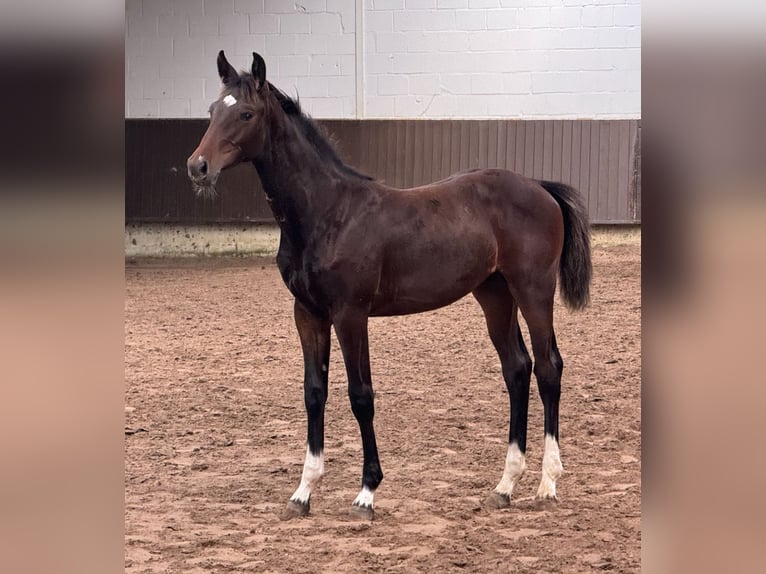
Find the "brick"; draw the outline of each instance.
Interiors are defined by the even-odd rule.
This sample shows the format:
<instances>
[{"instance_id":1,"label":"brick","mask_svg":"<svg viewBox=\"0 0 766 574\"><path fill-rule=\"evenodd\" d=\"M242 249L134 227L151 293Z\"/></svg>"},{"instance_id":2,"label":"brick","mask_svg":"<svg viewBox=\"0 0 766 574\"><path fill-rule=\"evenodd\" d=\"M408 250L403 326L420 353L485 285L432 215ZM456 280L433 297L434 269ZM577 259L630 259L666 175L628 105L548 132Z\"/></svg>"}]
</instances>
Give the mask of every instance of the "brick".
<instances>
[{"instance_id":1,"label":"brick","mask_svg":"<svg viewBox=\"0 0 766 574\"><path fill-rule=\"evenodd\" d=\"M127 109L129 118L137 118L160 117L159 100L139 99L141 100L129 100Z\"/></svg>"},{"instance_id":2,"label":"brick","mask_svg":"<svg viewBox=\"0 0 766 574\"><path fill-rule=\"evenodd\" d=\"M203 16L193 15L189 17L189 35L193 37L206 36L213 36L219 34L219 22L217 16Z\"/></svg>"},{"instance_id":3,"label":"brick","mask_svg":"<svg viewBox=\"0 0 766 574\"><path fill-rule=\"evenodd\" d=\"M160 58L166 56L172 56L173 52L173 37L144 37L142 38L137 38L140 42L141 46L140 55L144 55L150 57Z\"/></svg>"},{"instance_id":4,"label":"brick","mask_svg":"<svg viewBox=\"0 0 766 574\"><path fill-rule=\"evenodd\" d=\"M451 118L459 116L458 104L458 100L456 97L446 94L436 94L433 98L428 108L427 115L424 117L435 118Z\"/></svg>"},{"instance_id":5,"label":"brick","mask_svg":"<svg viewBox=\"0 0 766 574\"><path fill-rule=\"evenodd\" d=\"M159 15L159 35L165 37L188 36L189 32L189 27L188 18L174 15Z\"/></svg>"},{"instance_id":6,"label":"brick","mask_svg":"<svg viewBox=\"0 0 766 574\"><path fill-rule=\"evenodd\" d=\"M296 35L295 40L296 44L295 48L297 54L304 54L308 55L319 54L326 54L328 51L328 47L330 42L333 37L328 35L310 34L305 35Z\"/></svg>"},{"instance_id":7,"label":"brick","mask_svg":"<svg viewBox=\"0 0 766 574\"><path fill-rule=\"evenodd\" d=\"M126 19L132 17L140 16L142 12L141 0L126 0L125 5L125 15Z\"/></svg>"},{"instance_id":8,"label":"brick","mask_svg":"<svg viewBox=\"0 0 766 574\"><path fill-rule=\"evenodd\" d=\"M368 117L390 117L394 116L394 100L389 97L379 97L367 95L365 98L365 115Z\"/></svg>"},{"instance_id":9,"label":"brick","mask_svg":"<svg viewBox=\"0 0 766 574\"><path fill-rule=\"evenodd\" d=\"M137 99L141 99L144 97L143 90L143 80L139 78L128 78L126 73L125 84L125 94L126 100Z\"/></svg>"},{"instance_id":10,"label":"brick","mask_svg":"<svg viewBox=\"0 0 766 574\"><path fill-rule=\"evenodd\" d=\"M517 27L518 25L518 13L516 9L507 9L496 10L487 10L487 29L495 29L504 30Z\"/></svg>"},{"instance_id":11,"label":"brick","mask_svg":"<svg viewBox=\"0 0 766 574\"><path fill-rule=\"evenodd\" d=\"M482 11L462 10L457 10L455 13L456 30L483 30L487 28L487 23L486 12Z\"/></svg>"},{"instance_id":12,"label":"brick","mask_svg":"<svg viewBox=\"0 0 766 574\"><path fill-rule=\"evenodd\" d=\"M404 54L393 54L392 68L393 72L398 74L413 73L420 73L431 72L432 68L429 64L429 59L427 54L408 53Z\"/></svg>"},{"instance_id":13,"label":"brick","mask_svg":"<svg viewBox=\"0 0 766 574\"><path fill-rule=\"evenodd\" d=\"M530 8L518 8L518 26L528 28L546 28L550 26L550 8L546 7L534 7Z\"/></svg>"},{"instance_id":14,"label":"brick","mask_svg":"<svg viewBox=\"0 0 766 574\"><path fill-rule=\"evenodd\" d=\"M299 77L297 86L298 92L301 97L323 97L328 95L328 78L324 77Z\"/></svg>"},{"instance_id":15,"label":"brick","mask_svg":"<svg viewBox=\"0 0 766 574\"><path fill-rule=\"evenodd\" d=\"M500 94L504 93L503 78L503 74L475 74L470 77L471 94Z\"/></svg>"},{"instance_id":16,"label":"brick","mask_svg":"<svg viewBox=\"0 0 766 574\"><path fill-rule=\"evenodd\" d=\"M405 0L405 7L408 9L425 9L436 8L437 6L436 0Z\"/></svg>"},{"instance_id":17,"label":"brick","mask_svg":"<svg viewBox=\"0 0 766 574\"><path fill-rule=\"evenodd\" d=\"M467 32L459 31L447 31L438 33L438 50L446 52L461 52L469 50L469 35Z\"/></svg>"},{"instance_id":18,"label":"brick","mask_svg":"<svg viewBox=\"0 0 766 574\"><path fill-rule=\"evenodd\" d=\"M354 55L340 55L341 75L354 75L356 72L356 59Z\"/></svg>"},{"instance_id":19,"label":"brick","mask_svg":"<svg viewBox=\"0 0 766 574\"><path fill-rule=\"evenodd\" d=\"M326 11L327 7L326 0L296 0L295 4L298 12L305 13L313 13Z\"/></svg>"},{"instance_id":20,"label":"brick","mask_svg":"<svg viewBox=\"0 0 766 574\"><path fill-rule=\"evenodd\" d=\"M295 4L293 1L287 0L265 0L264 11L271 14L278 13L291 13L296 11ZM296 2L300 4L300 1Z\"/></svg>"},{"instance_id":21,"label":"brick","mask_svg":"<svg viewBox=\"0 0 766 574\"><path fill-rule=\"evenodd\" d=\"M582 13L582 25L587 27L590 26L597 27L613 25L613 8L610 6L584 6Z\"/></svg>"},{"instance_id":22,"label":"brick","mask_svg":"<svg viewBox=\"0 0 766 574\"><path fill-rule=\"evenodd\" d=\"M128 35L131 37L137 37L158 36L158 30L159 16L133 16L127 18L127 25Z\"/></svg>"},{"instance_id":23,"label":"brick","mask_svg":"<svg viewBox=\"0 0 766 574\"><path fill-rule=\"evenodd\" d=\"M365 56L365 66L368 73L372 74L389 73L393 70L394 54L375 54L367 53Z\"/></svg>"},{"instance_id":24,"label":"brick","mask_svg":"<svg viewBox=\"0 0 766 574\"><path fill-rule=\"evenodd\" d=\"M393 11L376 11L365 14L365 26L367 30L374 32L393 32Z\"/></svg>"},{"instance_id":25,"label":"brick","mask_svg":"<svg viewBox=\"0 0 766 574\"><path fill-rule=\"evenodd\" d=\"M378 11L381 10L399 10L405 8L405 0L373 0L374 10Z\"/></svg>"},{"instance_id":26,"label":"brick","mask_svg":"<svg viewBox=\"0 0 766 574\"><path fill-rule=\"evenodd\" d=\"M298 77L308 75L309 69L310 57L307 55L302 55L300 56L282 56L278 58L278 74L281 76L294 76Z\"/></svg>"},{"instance_id":27,"label":"brick","mask_svg":"<svg viewBox=\"0 0 766 574\"><path fill-rule=\"evenodd\" d=\"M500 0L469 0L469 8L495 8L500 6Z\"/></svg>"},{"instance_id":28,"label":"brick","mask_svg":"<svg viewBox=\"0 0 766 574\"><path fill-rule=\"evenodd\" d=\"M219 16L219 31L220 35L229 35L248 34L250 31L250 20L248 15L242 14L223 15Z\"/></svg>"},{"instance_id":29,"label":"brick","mask_svg":"<svg viewBox=\"0 0 766 574\"><path fill-rule=\"evenodd\" d=\"M424 95L434 94L439 92L439 77L435 74L414 74L409 76L409 88L411 94L426 94Z\"/></svg>"},{"instance_id":30,"label":"brick","mask_svg":"<svg viewBox=\"0 0 766 574\"><path fill-rule=\"evenodd\" d=\"M327 12L339 14L341 18L343 28L347 33L351 33L354 31L355 21L355 0L327 0Z\"/></svg>"},{"instance_id":31,"label":"brick","mask_svg":"<svg viewBox=\"0 0 766 574\"><path fill-rule=\"evenodd\" d=\"M208 118L208 111L210 103L206 100L202 99L190 99L190 112L189 117L196 118Z\"/></svg>"},{"instance_id":32,"label":"brick","mask_svg":"<svg viewBox=\"0 0 766 574\"><path fill-rule=\"evenodd\" d=\"M252 58L252 53L256 52L264 55L266 51L266 36L260 35L246 34L248 35L239 35L234 37L235 43L233 54L247 56L247 62L251 64ZM269 62L267 62L268 67Z\"/></svg>"},{"instance_id":33,"label":"brick","mask_svg":"<svg viewBox=\"0 0 766 574\"><path fill-rule=\"evenodd\" d=\"M440 89L452 94L471 94L471 80L469 75L464 73L458 74L440 74L439 79Z\"/></svg>"},{"instance_id":34,"label":"brick","mask_svg":"<svg viewBox=\"0 0 766 574\"><path fill-rule=\"evenodd\" d=\"M613 9L613 22L615 26L641 26L641 9L640 5L627 5L625 6L615 6Z\"/></svg>"},{"instance_id":35,"label":"brick","mask_svg":"<svg viewBox=\"0 0 766 574\"><path fill-rule=\"evenodd\" d=\"M342 32L341 20L340 15L327 13L320 13L310 15L311 21L311 33L328 34L341 34Z\"/></svg>"},{"instance_id":36,"label":"brick","mask_svg":"<svg viewBox=\"0 0 766 574\"><path fill-rule=\"evenodd\" d=\"M173 88L173 80L169 78L159 78L145 84L144 89L144 97L148 99L155 99L172 98L174 93Z\"/></svg>"},{"instance_id":37,"label":"brick","mask_svg":"<svg viewBox=\"0 0 766 574\"><path fill-rule=\"evenodd\" d=\"M340 56L332 55L319 55L311 57L310 72L311 76L336 76L341 74L341 65Z\"/></svg>"},{"instance_id":38,"label":"brick","mask_svg":"<svg viewBox=\"0 0 766 574\"><path fill-rule=\"evenodd\" d=\"M279 16L268 14L254 14L249 17L250 26L248 30L252 33L271 34L275 34L279 32Z\"/></svg>"},{"instance_id":39,"label":"brick","mask_svg":"<svg viewBox=\"0 0 766 574\"><path fill-rule=\"evenodd\" d=\"M339 118L343 116L343 101L339 98L320 98L309 100L310 108L310 113L313 117L322 118Z\"/></svg>"},{"instance_id":40,"label":"brick","mask_svg":"<svg viewBox=\"0 0 766 574\"><path fill-rule=\"evenodd\" d=\"M415 53L422 52L430 53L438 50L439 42L438 34L434 32L409 32L406 34L407 38L407 51Z\"/></svg>"},{"instance_id":41,"label":"brick","mask_svg":"<svg viewBox=\"0 0 766 574\"><path fill-rule=\"evenodd\" d=\"M355 96L356 90L356 82L354 76L339 76L335 77L327 77L328 93L337 97L346 96Z\"/></svg>"},{"instance_id":42,"label":"brick","mask_svg":"<svg viewBox=\"0 0 766 574\"><path fill-rule=\"evenodd\" d=\"M173 60L180 62L186 62L195 63L202 66L204 62L205 46L204 38L175 38L173 45Z\"/></svg>"},{"instance_id":43,"label":"brick","mask_svg":"<svg viewBox=\"0 0 766 574\"><path fill-rule=\"evenodd\" d=\"M575 28L581 26L582 10L580 7L554 7L550 9L550 26L556 28Z\"/></svg>"},{"instance_id":44,"label":"brick","mask_svg":"<svg viewBox=\"0 0 766 574\"><path fill-rule=\"evenodd\" d=\"M188 117L190 113L190 101L187 99L164 99L160 101L160 111L161 117L165 118Z\"/></svg>"},{"instance_id":45,"label":"brick","mask_svg":"<svg viewBox=\"0 0 766 574\"><path fill-rule=\"evenodd\" d=\"M404 95L409 93L409 83L407 75L382 75L378 77L378 95Z\"/></svg>"},{"instance_id":46,"label":"brick","mask_svg":"<svg viewBox=\"0 0 766 574\"><path fill-rule=\"evenodd\" d=\"M290 55L295 54L295 35L287 35L283 36L279 35L266 35L266 46L265 51L270 55L278 56L279 55Z\"/></svg>"},{"instance_id":47,"label":"brick","mask_svg":"<svg viewBox=\"0 0 766 574\"><path fill-rule=\"evenodd\" d=\"M532 92L532 73L508 73L503 76L503 87L506 94L527 94Z\"/></svg>"},{"instance_id":48,"label":"brick","mask_svg":"<svg viewBox=\"0 0 766 574\"><path fill-rule=\"evenodd\" d=\"M368 43L367 48L368 52L372 48L379 53L406 52L407 50L407 36L403 33L394 33L380 32L375 34L374 35L374 44Z\"/></svg>"},{"instance_id":49,"label":"brick","mask_svg":"<svg viewBox=\"0 0 766 574\"><path fill-rule=\"evenodd\" d=\"M176 15L204 15L204 0L173 0L173 13Z\"/></svg>"},{"instance_id":50,"label":"brick","mask_svg":"<svg viewBox=\"0 0 766 574\"><path fill-rule=\"evenodd\" d=\"M204 98L204 80L200 78L176 78L172 80L173 84L173 93L174 97L183 98L196 99L200 100Z\"/></svg>"},{"instance_id":51,"label":"brick","mask_svg":"<svg viewBox=\"0 0 766 574\"><path fill-rule=\"evenodd\" d=\"M215 59L219 51L222 50L228 55L235 54L237 53L236 47L236 38L232 37L215 36L204 37L205 47L205 66L216 70L216 63Z\"/></svg>"},{"instance_id":52,"label":"brick","mask_svg":"<svg viewBox=\"0 0 766 574\"><path fill-rule=\"evenodd\" d=\"M520 97L516 95L488 95L483 97L483 101L486 106L487 112L487 116L492 117L501 117L505 118L514 117L521 117L521 110Z\"/></svg>"},{"instance_id":53,"label":"brick","mask_svg":"<svg viewBox=\"0 0 766 574\"><path fill-rule=\"evenodd\" d=\"M142 0L142 14L145 16L151 16L168 15L173 14L174 10L173 4L173 0Z\"/></svg>"},{"instance_id":54,"label":"brick","mask_svg":"<svg viewBox=\"0 0 766 574\"><path fill-rule=\"evenodd\" d=\"M284 34L288 33L295 34L307 34L310 32L311 24L311 20L308 14L297 13L295 14L285 14L279 17L279 33Z\"/></svg>"},{"instance_id":55,"label":"brick","mask_svg":"<svg viewBox=\"0 0 766 574\"><path fill-rule=\"evenodd\" d=\"M453 11L441 10L408 10L394 12L394 29L397 31L427 31L450 30L455 28L456 15Z\"/></svg>"},{"instance_id":56,"label":"brick","mask_svg":"<svg viewBox=\"0 0 766 574\"><path fill-rule=\"evenodd\" d=\"M468 8L468 0L437 0L437 8Z\"/></svg>"},{"instance_id":57,"label":"brick","mask_svg":"<svg viewBox=\"0 0 766 574\"><path fill-rule=\"evenodd\" d=\"M235 0L234 5L234 13L241 14L260 14L264 13L264 0Z\"/></svg>"},{"instance_id":58,"label":"brick","mask_svg":"<svg viewBox=\"0 0 766 574\"><path fill-rule=\"evenodd\" d=\"M356 44L356 38L354 34L343 34L343 35L331 37L328 41L327 53L332 54L351 55L355 54Z\"/></svg>"},{"instance_id":59,"label":"brick","mask_svg":"<svg viewBox=\"0 0 766 574\"><path fill-rule=\"evenodd\" d=\"M139 78L145 80L153 80L159 78L159 62L156 57L150 56L140 56L136 57L130 57L128 61L128 78Z\"/></svg>"},{"instance_id":60,"label":"brick","mask_svg":"<svg viewBox=\"0 0 766 574\"><path fill-rule=\"evenodd\" d=\"M204 6L205 14L218 16L225 15L230 15L234 13L234 0L204 0Z\"/></svg>"},{"instance_id":61,"label":"brick","mask_svg":"<svg viewBox=\"0 0 766 574\"><path fill-rule=\"evenodd\" d=\"M468 41L469 49L476 52L499 51L508 51L510 46L509 40L518 35L516 31L500 31L494 30L492 31L483 31L466 33Z\"/></svg>"}]
</instances>

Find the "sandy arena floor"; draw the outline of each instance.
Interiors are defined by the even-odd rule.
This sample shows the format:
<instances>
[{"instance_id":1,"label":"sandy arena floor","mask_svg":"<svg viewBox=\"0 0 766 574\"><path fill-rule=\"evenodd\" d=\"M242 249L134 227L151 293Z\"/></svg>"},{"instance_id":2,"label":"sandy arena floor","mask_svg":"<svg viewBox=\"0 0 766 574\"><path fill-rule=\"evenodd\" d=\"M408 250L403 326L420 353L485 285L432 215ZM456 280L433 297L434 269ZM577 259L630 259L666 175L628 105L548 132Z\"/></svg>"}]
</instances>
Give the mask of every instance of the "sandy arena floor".
<instances>
[{"instance_id":1,"label":"sandy arena floor","mask_svg":"<svg viewBox=\"0 0 766 574\"><path fill-rule=\"evenodd\" d=\"M271 260L255 259L129 262L126 266L126 573L328 572L639 572L640 564L641 429L640 424L640 244L599 244L594 249L593 303L584 313L571 313L557 306L557 338L565 363L561 408L561 449L565 472L558 483L559 505L553 509L538 510L532 502L539 481L542 450L542 407L532 381L527 468L510 509L490 511L482 503L501 476L506 449L508 402L497 357L487 335L480 307L470 296L449 307L422 315L371 320L371 358L376 397L376 432L385 479L375 496L376 518L371 524L354 521L348 512L361 480L361 440L349 406L340 352L334 335L326 422L326 476L312 499L312 516L283 523L278 517L299 482L305 448L301 350L292 319L292 300Z\"/></svg>"}]
</instances>

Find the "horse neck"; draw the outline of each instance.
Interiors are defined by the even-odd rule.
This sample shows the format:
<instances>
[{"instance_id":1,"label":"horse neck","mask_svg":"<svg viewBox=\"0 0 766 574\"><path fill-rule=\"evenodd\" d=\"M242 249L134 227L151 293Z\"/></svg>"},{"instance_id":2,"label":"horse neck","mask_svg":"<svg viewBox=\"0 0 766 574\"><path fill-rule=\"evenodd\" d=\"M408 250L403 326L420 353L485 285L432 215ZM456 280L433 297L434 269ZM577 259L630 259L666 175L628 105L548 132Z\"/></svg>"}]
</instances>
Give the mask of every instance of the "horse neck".
<instances>
[{"instance_id":1,"label":"horse neck","mask_svg":"<svg viewBox=\"0 0 766 574\"><path fill-rule=\"evenodd\" d=\"M320 153L305 137L295 123L279 109L270 127L270 140L267 153L253 162L257 170L275 218L283 233L288 235L290 242L295 248L302 249L306 239L335 203L342 188L340 184L344 177L333 163L322 157Z\"/></svg>"}]
</instances>

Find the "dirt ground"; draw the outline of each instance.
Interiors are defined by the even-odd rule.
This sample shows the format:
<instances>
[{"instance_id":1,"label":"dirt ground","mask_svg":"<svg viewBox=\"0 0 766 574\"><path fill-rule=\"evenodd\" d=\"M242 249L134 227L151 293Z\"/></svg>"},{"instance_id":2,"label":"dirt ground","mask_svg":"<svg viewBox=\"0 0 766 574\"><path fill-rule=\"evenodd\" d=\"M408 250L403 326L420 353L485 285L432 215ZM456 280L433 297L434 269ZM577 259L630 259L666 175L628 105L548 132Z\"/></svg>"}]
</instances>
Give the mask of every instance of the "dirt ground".
<instances>
[{"instance_id":1,"label":"dirt ground","mask_svg":"<svg viewBox=\"0 0 766 574\"><path fill-rule=\"evenodd\" d=\"M126 263L125 571L129 573L312 572L639 572L640 566L641 429L640 424L640 243L595 246L592 306L577 314L556 306L557 339L565 362L561 408L561 450L565 473L558 482L559 505L539 510L532 501L539 482L543 440L541 403L533 380L526 470L509 509L491 511L482 505L503 472L508 426L508 402L497 357L488 338L480 308L471 296L438 311L412 316L371 320L370 333L373 379L376 391L376 433L385 477L375 496L376 516L372 523L354 521L348 513L361 481L361 443L346 393L346 381L337 341L333 338L326 426L325 478L312 498L312 515L284 523L278 517L299 482L305 448L301 350L292 319L292 301L271 259L241 259Z\"/></svg>"}]
</instances>

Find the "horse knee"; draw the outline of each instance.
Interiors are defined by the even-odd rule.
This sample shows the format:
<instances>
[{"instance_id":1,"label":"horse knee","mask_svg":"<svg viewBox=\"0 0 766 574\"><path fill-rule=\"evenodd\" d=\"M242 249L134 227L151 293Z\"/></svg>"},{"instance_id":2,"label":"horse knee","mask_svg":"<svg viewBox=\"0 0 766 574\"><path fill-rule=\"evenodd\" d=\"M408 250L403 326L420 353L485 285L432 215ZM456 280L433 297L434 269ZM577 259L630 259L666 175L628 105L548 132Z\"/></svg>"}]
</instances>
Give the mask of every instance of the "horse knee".
<instances>
[{"instance_id":1,"label":"horse knee","mask_svg":"<svg viewBox=\"0 0 766 574\"><path fill-rule=\"evenodd\" d=\"M306 409L309 415L320 415L324 408L327 398L327 394L325 390L322 386L309 386L305 388L304 395Z\"/></svg>"},{"instance_id":2,"label":"horse knee","mask_svg":"<svg viewBox=\"0 0 766 574\"><path fill-rule=\"evenodd\" d=\"M512 362L507 362L503 367L503 373L506 384L509 389L513 386L518 385L528 385L532 371L532 359L526 354L515 358L517 359Z\"/></svg>"},{"instance_id":3,"label":"horse knee","mask_svg":"<svg viewBox=\"0 0 766 574\"><path fill-rule=\"evenodd\" d=\"M372 418L374 415L374 394L371 387L367 386L360 388L349 388L349 396L352 412L359 421L359 419Z\"/></svg>"},{"instance_id":4,"label":"horse knee","mask_svg":"<svg viewBox=\"0 0 766 574\"><path fill-rule=\"evenodd\" d=\"M561 375L563 368L563 363L559 357L558 361L553 360L550 362L543 363L537 362L534 367L534 371L540 395L544 397L548 396L559 399L561 391Z\"/></svg>"}]
</instances>

